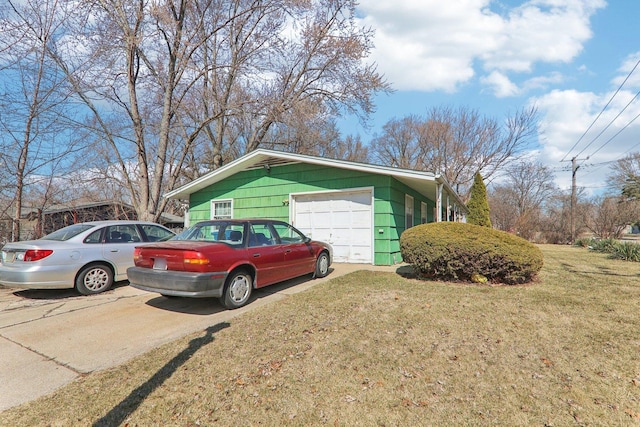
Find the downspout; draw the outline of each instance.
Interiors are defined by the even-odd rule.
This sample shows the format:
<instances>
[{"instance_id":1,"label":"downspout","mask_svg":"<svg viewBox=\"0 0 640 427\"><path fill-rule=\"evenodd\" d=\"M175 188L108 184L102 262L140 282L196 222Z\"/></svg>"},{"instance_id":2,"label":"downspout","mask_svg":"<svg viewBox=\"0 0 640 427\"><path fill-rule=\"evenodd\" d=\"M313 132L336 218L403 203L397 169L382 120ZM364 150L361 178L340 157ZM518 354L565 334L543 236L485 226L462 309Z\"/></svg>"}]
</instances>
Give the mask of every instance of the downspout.
<instances>
[{"instance_id":1,"label":"downspout","mask_svg":"<svg viewBox=\"0 0 640 427\"><path fill-rule=\"evenodd\" d=\"M184 214L184 221L183 228L186 229L190 227L190 212L189 208L187 208Z\"/></svg>"},{"instance_id":2,"label":"downspout","mask_svg":"<svg viewBox=\"0 0 640 427\"><path fill-rule=\"evenodd\" d=\"M436 222L442 222L442 194L444 185L442 183L438 183L437 185L436 192Z\"/></svg>"}]
</instances>

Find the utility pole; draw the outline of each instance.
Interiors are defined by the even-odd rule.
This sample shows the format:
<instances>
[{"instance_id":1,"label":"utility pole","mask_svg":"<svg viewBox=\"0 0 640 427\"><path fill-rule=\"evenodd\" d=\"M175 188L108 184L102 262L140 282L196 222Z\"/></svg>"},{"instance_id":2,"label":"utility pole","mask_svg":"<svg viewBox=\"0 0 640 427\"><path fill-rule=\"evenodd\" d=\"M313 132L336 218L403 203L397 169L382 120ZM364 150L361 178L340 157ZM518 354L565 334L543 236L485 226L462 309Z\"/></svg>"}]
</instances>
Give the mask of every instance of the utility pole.
<instances>
[{"instance_id":1,"label":"utility pole","mask_svg":"<svg viewBox=\"0 0 640 427\"><path fill-rule=\"evenodd\" d=\"M578 160L588 160L589 157L582 159L578 159L574 156L571 160L572 166L572 183L571 192L570 215L570 221L571 243L575 242L575 213L577 209L577 192L576 177L576 173L580 166L576 165Z\"/></svg>"}]
</instances>

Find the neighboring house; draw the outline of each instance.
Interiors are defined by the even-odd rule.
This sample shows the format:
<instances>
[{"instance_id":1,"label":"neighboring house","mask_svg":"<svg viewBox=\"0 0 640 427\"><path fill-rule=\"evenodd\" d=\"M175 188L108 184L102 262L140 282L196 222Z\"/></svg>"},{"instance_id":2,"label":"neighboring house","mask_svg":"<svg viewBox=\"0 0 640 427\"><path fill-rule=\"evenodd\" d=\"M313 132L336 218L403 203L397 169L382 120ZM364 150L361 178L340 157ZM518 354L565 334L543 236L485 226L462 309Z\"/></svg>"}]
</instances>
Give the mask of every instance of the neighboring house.
<instances>
[{"instance_id":1,"label":"neighboring house","mask_svg":"<svg viewBox=\"0 0 640 427\"><path fill-rule=\"evenodd\" d=\"M138 218L134 208L127 204L108 201L98 202L64 206L58 205L46 210L36 209L23 209L22 232L21 240L38 238L68 225L83 222L102 220L134 220ZM184 219L174 215L162 214L160 223L173 230L181 230L184 226Z\"/></svg>"},{"instance_id":2,"label":"neighboring house","mask_svg":"<svg viewBox=\"0 0 640 427\"><path fill-rule=\"evenodd\" d=\"M164 195L168 198L189 200L189 210L185 224L216 218L269 218L287 221L312 238L330 243L334 249L334 262L392 265L401 262L399 237L406 228L422 223L441 221L463 221L466 210L464 203L441 176L430 173L294 154L262 149L258 149L177 189Z\"/></svg>"}]
</instances>

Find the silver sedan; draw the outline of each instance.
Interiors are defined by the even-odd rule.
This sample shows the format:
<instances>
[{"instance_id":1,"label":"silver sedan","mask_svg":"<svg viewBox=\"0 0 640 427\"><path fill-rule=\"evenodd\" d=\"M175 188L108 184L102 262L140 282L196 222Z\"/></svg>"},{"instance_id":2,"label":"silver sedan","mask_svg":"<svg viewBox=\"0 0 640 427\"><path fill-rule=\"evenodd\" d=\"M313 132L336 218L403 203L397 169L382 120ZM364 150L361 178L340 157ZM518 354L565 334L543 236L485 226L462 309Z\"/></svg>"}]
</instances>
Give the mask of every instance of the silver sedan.
<instances>
[{"instance_id":1,"label":"silver sedan","mask_svg":"<svg viewBox=\"0 0 640 427\"><path fill-rule=\"evenodd\" d=\"M54 232L37 240L9 243L2 248L0 263L0 285L19 288L43 289L74 288L80 293L85 295L96 294L108 290L114 282L127 279L126 269L133 266L133 253L135 246L143 242L163 241L173 237L174 233L168 229L156 223L136 221L96 221L71 225Z\"/></svg>"}]
</instances>

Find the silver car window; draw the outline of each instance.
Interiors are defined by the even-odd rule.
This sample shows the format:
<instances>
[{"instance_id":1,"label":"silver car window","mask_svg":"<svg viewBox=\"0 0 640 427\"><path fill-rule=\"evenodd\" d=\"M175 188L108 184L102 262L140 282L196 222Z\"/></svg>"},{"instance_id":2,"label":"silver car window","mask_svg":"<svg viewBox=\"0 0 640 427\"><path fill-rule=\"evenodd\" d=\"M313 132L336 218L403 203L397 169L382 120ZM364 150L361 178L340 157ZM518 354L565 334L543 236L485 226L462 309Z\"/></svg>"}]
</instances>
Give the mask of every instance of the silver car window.
<instances>
[{"instance_id":1,"label":"silver car window","mask_svg":"<svg viewBox=\"0 0 640 427\"><path fill-rule=\"evenodd\" d=\"M46 240L65 241L70 239L94 227L94 225L88 224L75 224L63 228L53 232L41 238L42 240Z\"/></svg>"},{"instance_id":2,"label":"silver car window","mask_svg":"<svg viewBox=\"0 0 640 427\"><path fill-rule=\"evenodd\" d=\"M107 227L106 243L123 243L142 242L139 232L137 228L134 224L126 224L124 225L115 225Z\"/></svg>"},{"instance_id":3,"label":"silver car window","mask_svg":"<svg viewBox=\"0 0 640 427\"><path fill-rule=\"evenodd\" d=\"M93 232L88 236L85 238L84 243L90 244L94 244L101 243L102 241L102 234L103 228L102 228Z\"/></svg>"}]
</instances>

